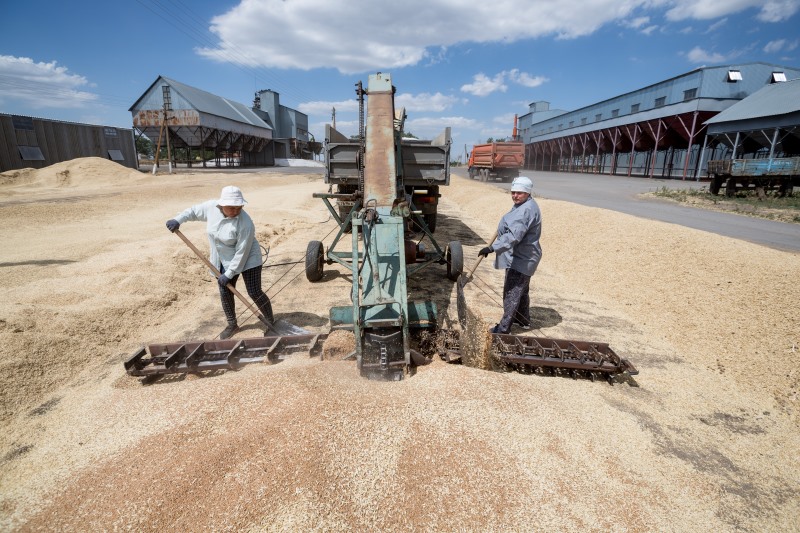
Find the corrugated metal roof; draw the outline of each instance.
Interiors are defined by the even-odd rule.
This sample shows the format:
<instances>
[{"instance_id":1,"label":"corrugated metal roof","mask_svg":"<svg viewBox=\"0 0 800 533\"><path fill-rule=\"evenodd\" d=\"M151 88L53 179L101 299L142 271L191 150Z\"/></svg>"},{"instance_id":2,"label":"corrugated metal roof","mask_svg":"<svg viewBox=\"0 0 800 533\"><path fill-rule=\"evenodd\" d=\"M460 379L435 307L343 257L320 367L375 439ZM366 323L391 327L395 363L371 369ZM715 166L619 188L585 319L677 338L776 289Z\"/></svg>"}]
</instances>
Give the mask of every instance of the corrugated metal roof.
<instances>
[{"instance_id":1,"label":"corrugated metal roof","mask_svg":"<svg viewBox=\"0 0 800 533\"><path fill-rule=\"evenodd\" d=\"M800 79L795 79L790 81L774 83L766 86L745 98L708 120L704 124L714 124L754 119L793 113L800 111Z\"/></svg>"},{"instance_id":2,"label":"corrugated metal roof","mask_svg":"<svg viewBox=\"0 0 800 533\"><path fill-rule=\"evenodd\" d=\"M197 111L264 129L273 130L271 126L264 121L250 108L244 105L182 83L160 75L148 89L131 107L129 111L133 112L154 87L162 80L173 89Z\"/></svg>"},{"instance_id":3,"label":"corrugated metal roof","mask_svg":"<svg viewBox=\"0 0 800 533\"><path fill-rule=\"evenodd\" d=\"M250 108L244 105L190 86L162 76L161 78L165 81L184 98L192 104L198 111L230 119L235 121L248 123L254 126L270 129L273 129L267 124Z\"/></svg>"}]
</instances>

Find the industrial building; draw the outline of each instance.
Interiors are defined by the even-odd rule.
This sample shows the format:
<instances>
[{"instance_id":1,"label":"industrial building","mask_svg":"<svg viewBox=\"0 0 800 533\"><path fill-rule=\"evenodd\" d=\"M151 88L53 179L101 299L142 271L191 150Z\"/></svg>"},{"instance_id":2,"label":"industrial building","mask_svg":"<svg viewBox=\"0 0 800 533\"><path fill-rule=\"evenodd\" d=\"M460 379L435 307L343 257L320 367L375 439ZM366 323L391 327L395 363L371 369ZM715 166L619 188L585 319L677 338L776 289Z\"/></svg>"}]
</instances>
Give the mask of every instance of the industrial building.
<instances>
[{"instance_id":1,"label":"industrial building","mask_svg":"<svg viewBox=\"0 0 800 533\"><path fill-rule=\"evenodd\" d=\"M185 149L185 160L181 161L191 165L199 154L213 151L218 166L224 158L226 165L261 166L274 166L276 158L297 157L310 154L308 147L308 119L306 115L281 105L278 93L267 90L258 92L252 108L165 77L159 76L129 110L132 114L134 129L162 147ZM202 165L206 167L206 158L202 156Z\"/></svg>"},{"instance_id":2,"label":"industrial building","mask_svg":"<svg viewBox=\"0 0 800 533\"><path fill-rule=\"evenodd\" d=\"M709 159L730 158L734 152L732 144L716 134L709 134L709 121L725 110L767 86L800 78L800 69L757 62L738 65L700 68L653 85L572 111L551 110L548 102L530 103L530 112L519 117L519 136L526 144L526 168L536 170L603 173L619 175L695 179L705 175L705 165ZM765 124L766 117L758 127L762 129L771 129L772 135L780 137L780 132ZM796 109L796 100L775 105ZM780 155L792 155L798 152L783 150ZM783 142L782 149L794 146L791 142ZM748 136L748 143L759 135Z\"/></svg>"},{"instance_id":3,"label":"industrial building","mask_svg":"<svg viewBox=\"0 0 800 533\"><path fill-rule=\"evenodd\" d=\"M129 168L137 168L137 159L133 130L113 127L66 122L18 115L0 114L0 172L17 169L28 168L38 169L60 162L82 157L99 157L112 160Z\"/></svg>"}]
</instances>

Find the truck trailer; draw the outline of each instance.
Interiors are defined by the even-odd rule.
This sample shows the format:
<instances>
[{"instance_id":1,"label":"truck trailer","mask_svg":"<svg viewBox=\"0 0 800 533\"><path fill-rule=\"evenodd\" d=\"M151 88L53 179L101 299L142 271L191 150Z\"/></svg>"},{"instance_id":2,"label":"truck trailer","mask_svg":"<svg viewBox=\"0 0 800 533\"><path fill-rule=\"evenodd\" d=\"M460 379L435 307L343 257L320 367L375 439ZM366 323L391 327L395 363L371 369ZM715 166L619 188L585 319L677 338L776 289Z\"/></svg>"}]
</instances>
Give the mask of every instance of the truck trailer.
<instances>
[{"instance_id":1,"label":"truck trailer","mask_svg":"<svg viewBox=\"0 0 800 533\"><path fill-rule=\"evenodd\" d=\"M709 191L716 196L724 186L726 196L731 197L739 190L755 189L759 195L763 195L766 190L777 189L779 196L783 197L792 194L793 187L800 186L800 157L788 157L784 158L714 160L708 162L708 174L710 178Z\"/></svg>"},{"instance_id":2,"label":"truck trailer","mask_svg":"<svg viewBox=\"0 0 800 533\"><path fill-rule=\"evenodd\" d=\"M524 166L525 148L524 142L508 141L506 142L496 142L474 145L468 161L468 172L471 179L477 178L482 181L497 180L510 182L519 175L519 171Z\"/></svg>"}]
</instances>

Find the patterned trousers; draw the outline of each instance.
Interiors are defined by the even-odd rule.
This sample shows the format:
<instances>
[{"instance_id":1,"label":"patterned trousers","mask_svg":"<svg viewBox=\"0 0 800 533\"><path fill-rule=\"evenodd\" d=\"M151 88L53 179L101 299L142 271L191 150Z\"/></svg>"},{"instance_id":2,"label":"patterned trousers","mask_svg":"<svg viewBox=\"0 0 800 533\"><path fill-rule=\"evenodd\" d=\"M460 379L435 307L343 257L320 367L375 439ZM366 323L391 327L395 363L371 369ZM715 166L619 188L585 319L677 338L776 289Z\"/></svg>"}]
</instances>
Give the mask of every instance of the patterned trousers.
<instances>
[{"instance_id":1,"label":"patterned trousers","mask_svg":"<svg viewBox=\"0 0 800 533\"><path fill-rule=\"evenodd\" d=\"M499 333L509 334L513 323L518 323L526 325L531 325L530 314L530 304L529 289L531 277L510 268L506 269L503 292L503 300L504 314L497 328Z\"/></svg>"},{"instance_id":2,"label":"patterned trousers","mask_svg":"<svg viewBox=\"0 0 800 533\"><path fill-rule=\"evenodd\" d=\"M270 323L274 322L271 304L269 299L262 289L261 282L262 270L260 266L243 271L242 274L248 294L262 314ZM219 286L222 307L229 325L237 325L237 318L235 310L235 303L234 294L226 287ZM231 285L235 286L240 275L236 275L230 281ZM224 268L220 265L219 271L224 272Z\"/></svg>"}]
</instances>

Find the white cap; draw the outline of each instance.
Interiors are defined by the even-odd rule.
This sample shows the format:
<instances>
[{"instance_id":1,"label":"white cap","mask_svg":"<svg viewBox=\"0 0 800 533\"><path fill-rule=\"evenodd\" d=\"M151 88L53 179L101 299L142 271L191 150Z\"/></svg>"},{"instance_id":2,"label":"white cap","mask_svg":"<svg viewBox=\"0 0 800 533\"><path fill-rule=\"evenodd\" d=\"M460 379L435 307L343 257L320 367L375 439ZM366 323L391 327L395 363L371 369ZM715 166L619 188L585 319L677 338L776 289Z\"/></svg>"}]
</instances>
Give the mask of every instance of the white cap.
<instances>
[{"instance_id":1,"label":"white cap","mask_svg":"<svg viewBox=\"0 0 800 533\"><path fill-rule=\"evenodd\" d=\"M532 190L532 181L529 177L521 176L514 179L511 186L511 192L524 192L530 194Z\"/></svg>"},{"instance_id":2,"label":"white cap","mask_svg":"<svg viewBox=\"0 0 800 533\"><path fill-rule=\"evenodd\" d=\"M220 198L217 205L222 206L242 206L247 203L244 199L241 190L235 186L227 186L222 189Z\"/></svg>"}]
</instances>

